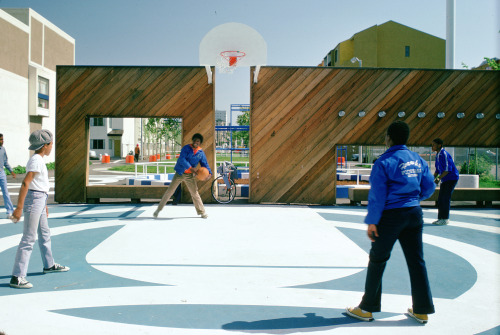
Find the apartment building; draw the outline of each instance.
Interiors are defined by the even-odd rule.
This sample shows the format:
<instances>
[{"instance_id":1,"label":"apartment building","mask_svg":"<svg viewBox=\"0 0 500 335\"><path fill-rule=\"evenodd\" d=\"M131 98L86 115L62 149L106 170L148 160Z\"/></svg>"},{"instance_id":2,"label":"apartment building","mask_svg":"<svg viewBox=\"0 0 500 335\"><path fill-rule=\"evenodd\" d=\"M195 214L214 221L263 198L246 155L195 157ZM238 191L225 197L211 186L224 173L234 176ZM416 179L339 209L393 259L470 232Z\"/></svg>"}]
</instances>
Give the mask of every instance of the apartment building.
<instances>
[{"instance_id":1,"label":"apartment building","mask_svg":"<svg viewBox=\"0 0 500 335\"><path fill-rule=\"evenodd\" d=\"M26 165L30 155L28 150L30 133L35 130L43 128L51 130L55 134L56 86L56 65L75 65L75 39L30 8L19 9L1 8L0 13L0 133L4 134L5 144L11 166ZM55 161L55 149L47 161Z\"/></svg>"}]
</instances>

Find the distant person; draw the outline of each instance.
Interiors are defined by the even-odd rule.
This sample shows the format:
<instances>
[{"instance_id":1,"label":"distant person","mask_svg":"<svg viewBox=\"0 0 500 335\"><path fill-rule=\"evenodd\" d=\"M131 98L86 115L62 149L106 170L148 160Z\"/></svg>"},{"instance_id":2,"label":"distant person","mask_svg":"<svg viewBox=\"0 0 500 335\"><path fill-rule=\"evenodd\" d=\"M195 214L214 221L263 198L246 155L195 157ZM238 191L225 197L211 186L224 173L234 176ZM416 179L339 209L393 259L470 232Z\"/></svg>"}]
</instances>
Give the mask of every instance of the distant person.
<instances>
[{"instance_id":1,"label":"distant person","mask_svg":"<svg viewBox=\"0 0 500 335\"><path fill-rule=\"evenodd\" d=\"M456 167L451 156L443 147L444 141L439 138L435 138L432 143L432 151L436 152L434 180L437 186L441 182L438 199L438 220L434 221L433 224L438 225L447 225L449 222L449 215L451 203L451 197L454 190L459 179L459 172Z\"/></svg>"},{"instance_id":2,"label":"distant person","mask_svg":"<svg viewBox=\"0 0 500 335\"><path fill-rule=\"evenodd\" d=\"M212 173L207 161L205 154L200 146L203 142L203 136L197 133L192 136L192 144L185 145L181 150L180 155L174 168L175 172L173 179L167 190L163 196L156 210L153 215L156 218L167 202L174 193L181 182L184 182L190 193L198 215L201 215L202 218L207 218L208 216L205 211L204 205L198 192L198 188L197 184L196 175L199 168L197 168L198 164L208 170L209 174L205 180L210 179Z\"/></svg>"},{"instance_id":3,"label":"distant person","mask_svg":"<svg viewBox=\"0 0 500 335\"><path fill-rule=\"evenodd\" d=\"M139 144L137 144L135 148L135 155L134 153L135 162L138 162L139 161L140 149Z\"/></svg>"},{"instance_id":4,"label":"distant person","mask_svg":"<svg viewBox=\"0 0 500 335\"><path fill-rule=\"evenodd\" d=\"M421 323L427 323L429 314L434 313L434 307L423 254L422 232L423 228L423 217L420 201L426 199L432 195L435 189L432 175L425 161L416 153L409 150L405 145L409 137L410 130L407 124L401 121L396 121L390 125L387 131L385 141L389 149L378 158L373 167L370 177L371 188L368 199L368 213L364 222L368 224L367 232L368 238L372 241L365 285L365 292L360 304L356 307L349 307L345 310L349 316L364 321L373 321L372 312L381 312L382 279L386 264L389 259L395 242L399 241L405 256L410 276L413 307L408 309L408 315Z\"/></svg>"},{"instance_id":5,"label":"distant person","mask_svg":"<svg viewBox=\"0 0 500 335\"><path fill-rule=\"evenodd\" d=\"M7 178L5 173L4 168L8 170L11 174L13 178L16 178L16 175L9 164L7 155L6 150L3 145L4 141L3 134L0 134L0 186L2 193L4 201L4 205L6 209L6 218L11 219L12 214L14 210L12 202L8 191L7 182Z\"/></svg>"},{"instance_id":6,"label":"distant person","mask_svg":"<svg viewBox=\"0 0 500 335\"><path fill-rule=\"evenodd\" d=\"M18 199L17 207L13 213L13 221L19 221L24 210L24 228L22 237L16 254L10 286L14 288L28 289L34 286L26 280L27 271L30 258L37 235L43 263L43 273L62 272L68 271L69 267L63 266L54 262L51 247L51 236L47 219L49 214L47 204L48 193L50 188L47 169L43 157L49 155L53 146L53 137L50 131L43 129L34 131L29 138L30 145L29 150L35 150L35 153L29 160L26 167L26 175L22 183Z\"/></svg>"}]
</instances>

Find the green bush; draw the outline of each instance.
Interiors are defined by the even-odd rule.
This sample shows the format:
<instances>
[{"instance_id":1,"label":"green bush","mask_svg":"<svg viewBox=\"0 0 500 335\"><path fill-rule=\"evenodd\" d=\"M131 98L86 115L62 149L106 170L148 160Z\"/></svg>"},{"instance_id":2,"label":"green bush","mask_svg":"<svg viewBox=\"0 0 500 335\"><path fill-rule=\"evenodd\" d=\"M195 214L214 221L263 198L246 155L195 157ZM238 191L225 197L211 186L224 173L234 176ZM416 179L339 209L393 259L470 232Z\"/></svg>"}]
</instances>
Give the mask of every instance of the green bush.
<instances>
[{"instance_id":1,"label":"green bush","mask_svg":"<svg viewBox=\"0 0 500 335\"><path fill-rule=\"evenodd\" d=\"M26 171L25 167L18 165L20 166L17 166L13 168L13 172L16 174L22 174L26 173ZM5 173L8 175L12 174L7 170L5 168Z\"/></svg>"},{"instance_id":2,"label":"green bush","mask_svg":"<svg viewBox=\"0 0 500 335\"><path fill-rule=\"evenodd\" d=\"M477 161L477 165L475 159L471 159L468 171L469 174L476 174L480 176L480 180L484 180L485 178L489 178L492 165L493 165L489 157L483 154L478 156ZM464 162L460 168L460 174L467 174L467 162Z\"/></svg>"},{"instance_id":3,"label":"green bush","mask_svg":"<svg viewBox=\"0 0 500 335\"><path fill-rule=\"evenodd\" d=\"M55 168L55 162L51 162L51 163L46 164L47 169L50 170L54 170Z\"/></svg>"}]
</instances>

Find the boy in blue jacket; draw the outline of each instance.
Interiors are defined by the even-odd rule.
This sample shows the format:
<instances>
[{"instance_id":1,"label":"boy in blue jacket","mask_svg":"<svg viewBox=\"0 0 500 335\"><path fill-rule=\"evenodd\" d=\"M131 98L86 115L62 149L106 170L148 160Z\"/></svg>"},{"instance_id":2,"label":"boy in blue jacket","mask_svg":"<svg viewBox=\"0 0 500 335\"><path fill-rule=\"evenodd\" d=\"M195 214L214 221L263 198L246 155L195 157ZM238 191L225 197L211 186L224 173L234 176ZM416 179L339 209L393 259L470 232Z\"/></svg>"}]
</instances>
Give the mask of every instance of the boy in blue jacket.
<instances>
[{"instance_id":1,"label":"boy in blue jacket","mask_svg":"<svg viewBox=\"0 0 500 335\"><path fill-rule=\"evenodd\" d=\"M203 150L200 146L203 141L203 136L197 132L192 138L192 144L185 145L181 150L180 155L174 168L175 172L173 179L167 190L164 194L153 216L157 218L159 213L173 194L181 182L185 183L190 193L198 215L201 215L202 218L208 218L204 206L198 191L196 176L198 170L197 165L200 164L200 166L208 169L209 174L205 180L211 179L212 173Z\"/></svg>"},{"instance_id":2,"label":"boy in blue jacket","mask_svg":"<svg viewBox=\"0 0 500 335\"><path fill-rule=\"evenodd\" d=\"M443 139L437 138L432 141L432 150L437 153L435 159L435 166L434 181L438 186L441 181L438 199L438 220L432 223L436 225L447 225L449 222L449 216L452 194L459 179L459 173L450 154L443 148Z\"/></svg>"},{"instance_id":3,"label":"boy in blue jacket","mask_svg":"<svg viewBox=\"0 0 500 335\"><path fill-rule=\"evenodd\" d=\"M385 138L386 146L390 148L375 162L370 177L371 187L368 200L368 213L364 222L368 224L367 237L372 241L365 287L365 293L358 307L347 307L346 312L350 316L363 321L373 321L372 313L381 311L382 278L384 270L396 240L399 240L405 256L410 276L413 305L408 311L408 315L421 323L427 323L429 314L435 313L423 253L422 233L423 229L423 216L419 201L426 199L432 195L435 189L434 179L425 161L416 153L409 150L405 145L409 137L409 128L407 124L401 121L395 121L389 127Z\"/></svg>"}]
</instances>

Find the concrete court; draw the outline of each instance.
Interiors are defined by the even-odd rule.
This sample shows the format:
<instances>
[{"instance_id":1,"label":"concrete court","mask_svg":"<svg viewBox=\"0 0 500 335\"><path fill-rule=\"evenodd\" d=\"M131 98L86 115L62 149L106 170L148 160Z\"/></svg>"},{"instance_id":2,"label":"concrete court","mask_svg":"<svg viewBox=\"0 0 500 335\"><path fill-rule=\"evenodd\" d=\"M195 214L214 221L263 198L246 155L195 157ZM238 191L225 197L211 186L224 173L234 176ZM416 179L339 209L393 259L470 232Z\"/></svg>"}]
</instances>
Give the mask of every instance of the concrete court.
<instances>
[{"instance_id":1,"label":"concrete court","mask_svg":"<svg viewBox=\"0 0 500 335\"><path fill-rule=\"evenodd\" d=\"M384 277L383 312L374 314L376 320L370 323L354 320L344 315L344 307L359 304L363 290L370 244L365 234L366 207L333 206L329 207L261 205L207 205L208 220L198 218L192 205L166 206L157 220L152 219L155 204L125 204L83 205L49 205L53 251L57 262L72 267L70 272L43 275L40 254L36 244L30 263L28 279L35 287L26 291L8 287L15 252L22 232L22 224L14 224L4 218L4 208L0 212L0 329L8 335L23 334L249 334L499 334L500 330L500 211L496 209L452 209L450 226L431 226L437 214L435 209L425 209L425 255L437 313L430 316L429 324L423 326L404 314L411 305L409 279L400 247L396 245Z\"/></svg>"}]
</instances>

